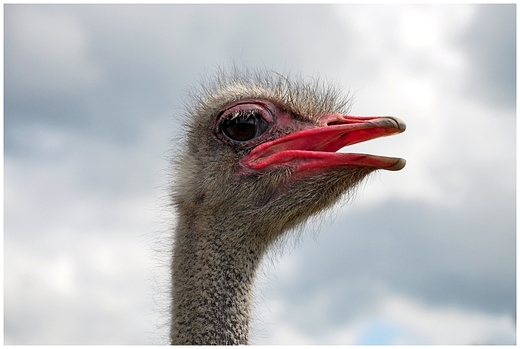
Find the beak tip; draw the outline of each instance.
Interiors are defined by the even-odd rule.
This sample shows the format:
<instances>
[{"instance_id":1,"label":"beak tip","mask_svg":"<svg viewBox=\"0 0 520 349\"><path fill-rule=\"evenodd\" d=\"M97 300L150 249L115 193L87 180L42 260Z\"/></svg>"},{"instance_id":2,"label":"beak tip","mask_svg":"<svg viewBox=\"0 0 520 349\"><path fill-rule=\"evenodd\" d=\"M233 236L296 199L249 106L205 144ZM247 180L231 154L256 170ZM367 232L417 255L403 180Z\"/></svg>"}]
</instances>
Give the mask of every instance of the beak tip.
<instances>
[{"instance_id":1,"label":"beak tip","mask_svg":"<svg viewBox=\"0 0 520 349\"><path fill-rule=\"evenodd\" d=\"M406 164L406 160L401 158L398 158L396 162L392 165L390 167L386 168L386 170L393 171L398 171L404 168Z\"/></svg>"},{"instance_id":2,"label":"beak tip","mask_svg":"<svg viewBox=\"0 0 520 349\"><path fill-rule=\"evenodd\" d=\"M389 116L388 118L392 119L397 125L397 128L402 132L404 132L406 130L406 126L405 122L398 118L397 117Z\"/></svg>"}]
</instances>

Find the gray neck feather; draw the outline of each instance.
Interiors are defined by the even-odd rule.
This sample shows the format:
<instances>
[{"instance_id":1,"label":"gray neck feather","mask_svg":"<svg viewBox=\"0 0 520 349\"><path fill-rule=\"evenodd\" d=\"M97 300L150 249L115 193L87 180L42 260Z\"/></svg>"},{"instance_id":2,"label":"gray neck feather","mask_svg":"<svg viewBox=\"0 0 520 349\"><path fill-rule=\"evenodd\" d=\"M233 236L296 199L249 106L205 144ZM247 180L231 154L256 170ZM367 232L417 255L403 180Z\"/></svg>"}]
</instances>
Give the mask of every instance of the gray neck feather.
<instances>
[{"instance_id":1,"label":"gray neck feather","mask_svg":"<svg viewBox=\"0 0 520 349\"><path fill-rule=\"evenodd\" d=\"M254 277L263 252L259 247L231 239L225 232L193 230L194 224L189 227L179 219L175 235L175 242L172 267L172 296L173 300L171 330L171 344L217 345L248 344L250 309Z\"/></svg>"}]
</instances>

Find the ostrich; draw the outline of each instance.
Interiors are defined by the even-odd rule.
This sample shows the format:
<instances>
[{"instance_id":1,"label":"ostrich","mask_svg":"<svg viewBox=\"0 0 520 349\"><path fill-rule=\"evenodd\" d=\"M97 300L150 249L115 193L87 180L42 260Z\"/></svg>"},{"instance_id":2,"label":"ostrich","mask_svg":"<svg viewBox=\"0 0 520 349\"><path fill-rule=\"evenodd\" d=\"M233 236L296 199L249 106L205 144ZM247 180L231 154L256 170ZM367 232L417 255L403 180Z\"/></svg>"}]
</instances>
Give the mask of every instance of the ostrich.
<instances>
[{"instance_id":1,"label":"ostrich","mask_svg":"<svg viewBox=\"0 0 520 349\"><path fill-rule=\"evenodd\" d=\"M177 213L171 271L172 285L170 344L218 345L231 344L248 344L250 309L255 274L265 252L289 230L304 223L309 217L331 206L373 171L380 169L395 171L404 168L404 159L361 154L335 153L342 147L380 137L404 132L405 124L395 117L360 117L347 115L350 100L334 88L327 87L316 79L310 80L295 75L291 78L269 71L240 71L235 69L230 72L221 70L215 79L208 81L195 93L187 111L185 142L178 157L174 160L175 180L172 186L172 203Z\"/></svg>"}]
</instances>

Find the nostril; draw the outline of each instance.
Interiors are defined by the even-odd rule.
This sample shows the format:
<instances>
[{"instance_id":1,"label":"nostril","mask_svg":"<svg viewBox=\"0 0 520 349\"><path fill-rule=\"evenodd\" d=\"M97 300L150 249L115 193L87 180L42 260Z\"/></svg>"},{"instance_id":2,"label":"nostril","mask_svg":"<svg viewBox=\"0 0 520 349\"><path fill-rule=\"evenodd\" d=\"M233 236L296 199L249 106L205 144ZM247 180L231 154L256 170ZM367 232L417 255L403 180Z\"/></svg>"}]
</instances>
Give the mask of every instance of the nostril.
<instances>
[{"instance_id":1,"label":"nostril","mask_svg":"<svg viewBox=\"0 0 520 349\"><path fill-rule=\"evenodd\" d=\"M324 126L331 126L342 125L346 123L344 116L345 115L339 114L326 114L328 115L323 115L320 119L320 124Z\"/></svg>"},{"instance_id":2,"label":"nostril","mask_svg":"<svg viewBox=\"0 0 520 349\"><path fill-rule=\"evenodd\" d=\"M346 123L342 120L333 120L329 121L326 124L327 126L342 125Z\"/></svg>"}]
</instances>

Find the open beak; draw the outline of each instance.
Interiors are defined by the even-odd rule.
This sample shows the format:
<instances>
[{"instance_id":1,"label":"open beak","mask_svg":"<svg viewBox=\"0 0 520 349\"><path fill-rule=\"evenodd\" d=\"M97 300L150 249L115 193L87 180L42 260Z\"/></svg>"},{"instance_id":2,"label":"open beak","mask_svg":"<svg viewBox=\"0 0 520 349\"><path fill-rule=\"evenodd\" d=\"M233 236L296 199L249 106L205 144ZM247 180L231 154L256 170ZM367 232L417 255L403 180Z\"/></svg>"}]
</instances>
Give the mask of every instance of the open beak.
<instances>
[{"instance_id":1,"label":"open beak","mask_svg":"<svg viewBox=\"0 0 520 349\"><path fill-rule=\"evenodd\" d=\"M284 166L291 166L299 172L314 169L322 169L336 167L366 167L396 171L402 169L406 163L405 159L354 153L337 153L338 150L346 146L385 136L401 133L406 129L405 123L397 118L393 117L361 117L337 114L321 116L318 127L302 130L260 145L256 147L246 156L242 160L242 164L251 169L260 170Z\"/></svg>"}]
</instances>

